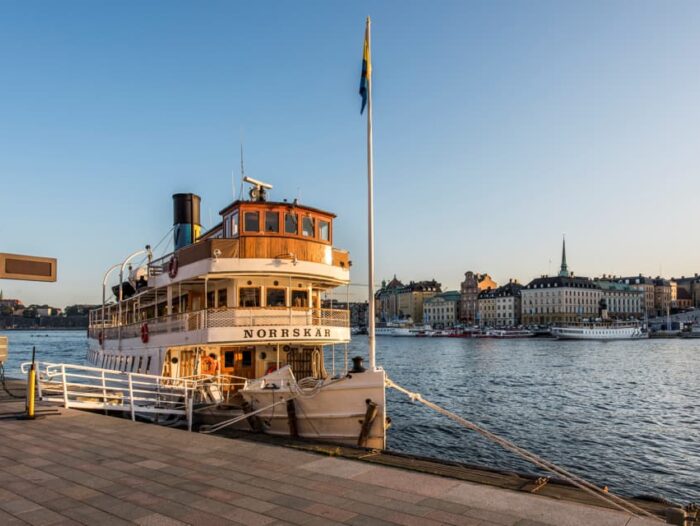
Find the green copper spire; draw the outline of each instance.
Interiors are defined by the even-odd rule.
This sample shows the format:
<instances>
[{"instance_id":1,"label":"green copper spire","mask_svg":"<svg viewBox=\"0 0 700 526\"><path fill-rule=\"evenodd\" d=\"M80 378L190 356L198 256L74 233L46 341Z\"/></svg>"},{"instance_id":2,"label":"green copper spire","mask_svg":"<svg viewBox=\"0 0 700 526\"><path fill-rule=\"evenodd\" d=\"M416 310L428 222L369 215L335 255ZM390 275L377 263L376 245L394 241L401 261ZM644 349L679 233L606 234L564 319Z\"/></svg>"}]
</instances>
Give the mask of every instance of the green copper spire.
<instances>
[{"instance_id":1,"label":"green copper spire","mask_svg":"<svg viewBox=\"0 0 700 526\"><path fill-rule=\"evenodd\" d=\"M565 238L563 237L562 253L561 268L560 266L559 276L562 277L567 277L569 274L566 259Z\"/></svg>"}]
</instances>

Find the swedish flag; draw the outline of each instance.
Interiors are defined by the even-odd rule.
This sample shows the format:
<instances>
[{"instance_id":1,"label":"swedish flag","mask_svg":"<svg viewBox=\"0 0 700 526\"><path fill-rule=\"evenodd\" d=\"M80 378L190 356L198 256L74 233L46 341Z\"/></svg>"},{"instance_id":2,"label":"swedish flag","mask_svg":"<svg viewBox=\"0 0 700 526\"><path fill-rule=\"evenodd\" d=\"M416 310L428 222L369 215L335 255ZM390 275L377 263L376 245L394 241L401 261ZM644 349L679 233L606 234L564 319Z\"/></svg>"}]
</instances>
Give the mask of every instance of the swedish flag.
<instances>
[{"instance_id":1,"label":"swedish flag","mask_svg":"<svg viewBox=\"0 0 700 526\"><path fill-rule=\"evenodd\" d=\"M359 93L362 97L361 114L362 114L367 104L369 94L371 78L371 61L370 38L370 20L368 16L367 21L364 42L362 69L361 79Z\"/></svg>"}]
</instances>

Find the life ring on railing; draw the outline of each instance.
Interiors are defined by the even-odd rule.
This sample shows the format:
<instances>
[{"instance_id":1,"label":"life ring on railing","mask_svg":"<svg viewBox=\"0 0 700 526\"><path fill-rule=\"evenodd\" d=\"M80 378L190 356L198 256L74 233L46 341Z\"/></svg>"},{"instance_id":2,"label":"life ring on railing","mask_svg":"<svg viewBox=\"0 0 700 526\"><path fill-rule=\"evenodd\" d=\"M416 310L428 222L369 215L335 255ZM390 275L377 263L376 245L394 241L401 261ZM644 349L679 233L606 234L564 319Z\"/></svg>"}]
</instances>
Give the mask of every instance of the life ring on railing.
<instances>
[{"instance_id":1,"label":"life ring on railing","mask_svg":"<svg viewBox=\"0 0 700 526\"><path fill-rule=\"evenodd\" d=\"M265 375L271 374L273 372L277 370L277 366L276 365L272 365L270 366L269 366L265 373Z\"/></svg>"},{"instance_id":2,"label":"life ring on railing","mask_svg":"<svg viewBox=\"0 0 700 526\"><path fill-rule=\"evenodd\" d=\"M104 342L104 336L103 331L99 331L98 336L98 341L100 346L102 346Z\"/></svg>"},{"instance_id":3,"label":"life ring on railing","mask_svg":"<svg viewBox=\"0 0 700 526\"><path fill-rule=\"evenodd\" d=\"M149 339L149 330L148 325L147 323L143 323L141 327L141 339L143 343L148 343Z\"/></svg>"},{"instance_id":4,"label":"life ring on railing","mask_svg":"<svg viewBox=\"0 0 700 526\"><path fill-rule=\"evenodd\" d=\"M210 355L204 355L201 360L201 369L200 374L205 375L216 375L218 371L219 365L219 361Z\"/></svg>"},{"instance_id":5,"label":"life ring on railing","mask_svg":"<svg viewBox=\"0 0 700 526\"><path fill-rule=\"evenodd\" d=\"M172 256L168 264L168 275L169 275L171 279L176 277L178 272L178 267L179 265L178 260L176 256Z\"/></svg>"}]
</instances>

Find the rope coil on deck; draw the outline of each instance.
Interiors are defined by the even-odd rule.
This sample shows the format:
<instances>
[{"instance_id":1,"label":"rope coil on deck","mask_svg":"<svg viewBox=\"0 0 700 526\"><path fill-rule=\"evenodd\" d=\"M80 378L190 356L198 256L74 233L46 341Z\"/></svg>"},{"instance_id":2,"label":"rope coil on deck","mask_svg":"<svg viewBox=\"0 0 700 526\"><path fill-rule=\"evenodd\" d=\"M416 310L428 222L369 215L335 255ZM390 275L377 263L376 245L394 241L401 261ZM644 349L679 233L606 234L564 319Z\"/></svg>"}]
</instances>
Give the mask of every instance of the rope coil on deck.
<instances>
[{"instance_id":1,"label":"rope coil on deck","mask_svg":"<svg viewBox=\"0 0 700 526\"><path fill-rule=\"evenodd\" d=\"M582 490L604 501L615 508L634 516L643 516L663 522L663 520L634 504L618 496L604 490L568 471L518 446L512 442L493 433L470 421L426 399L419 393L410 391L400 386L387 377L386 386L394 389L404 394L413 401L421 403L467 428L494 442L509 451L545 470L552 473Z\"/></svg>"}]
</instances>

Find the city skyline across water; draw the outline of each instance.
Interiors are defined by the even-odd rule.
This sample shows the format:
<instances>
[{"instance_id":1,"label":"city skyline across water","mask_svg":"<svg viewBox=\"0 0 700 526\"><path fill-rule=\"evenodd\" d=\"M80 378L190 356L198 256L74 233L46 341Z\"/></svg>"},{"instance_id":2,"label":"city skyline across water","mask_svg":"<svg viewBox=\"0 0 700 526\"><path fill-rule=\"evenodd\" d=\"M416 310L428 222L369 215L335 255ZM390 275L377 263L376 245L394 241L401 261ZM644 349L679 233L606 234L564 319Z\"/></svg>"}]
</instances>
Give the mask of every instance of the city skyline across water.
<instances>
[{"instance_id":1,"label":"city skyline across water","mask_svg":"<svg viewBox=\"0 0 700 526\"><path fill-rule=\"evenodd\" d=\"M426 12L422 3L255 5L212 3L206 11L186 2L95 4L74 1L58 5L51 2L0 5L0 63L8 73L0 106L5 126L0 134L0 176L3 192L2 251L53 256L60 260L57 284L2 283L5 294L32 303L66 304L99 302L104 270L147 243L155 245L171 228L170 194L191 191L202 195L202 220L207 228L239 190L240 142L244 143L247 174L274 184L272 198L294 200L338 213L335 244L352 252L354 281L366 284L365 123L359 112L358 88L365 15L373 17L377 281L394 275L437 280L454 289L466 268L488 270L500 283L514 276L524 281L555 270L561 233L568 233L571 268L581 275L693 275L700 253L690 228L700 217L691 197L700 191L696 137L700 127L698 33L700 6L690 2L587 5L447 2Z\"/></svg>"}]
</instances>

